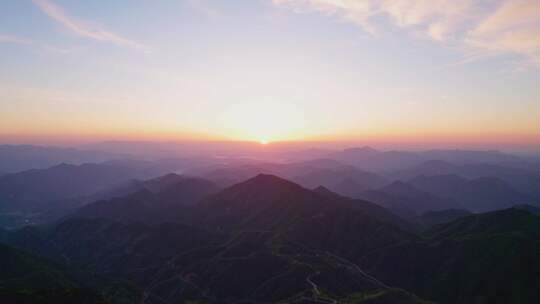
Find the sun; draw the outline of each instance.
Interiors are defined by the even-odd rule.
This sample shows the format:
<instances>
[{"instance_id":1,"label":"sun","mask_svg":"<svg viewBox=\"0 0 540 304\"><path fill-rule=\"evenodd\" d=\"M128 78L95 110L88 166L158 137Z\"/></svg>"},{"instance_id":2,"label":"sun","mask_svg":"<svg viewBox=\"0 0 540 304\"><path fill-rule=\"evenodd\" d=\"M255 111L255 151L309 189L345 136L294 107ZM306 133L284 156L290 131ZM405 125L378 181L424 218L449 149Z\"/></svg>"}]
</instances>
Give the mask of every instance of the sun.
<instances>
[{"instance_id":1,"label":"sun","mask_svg":"<svg viewBox=\"0 0 540 304\"><path fill-rule=\"evenodd\" d=\"M303 109L296 108L294 104L262 97L254 101L250 99L236 101L231 103L219 113L215 122L215 127L223 137L239 140L243 140L252 142L262 146L271 145L277 141L289 140L293 138L301 137L306 131L307 124L304 117Z\"/></svg>"}]
</instances>

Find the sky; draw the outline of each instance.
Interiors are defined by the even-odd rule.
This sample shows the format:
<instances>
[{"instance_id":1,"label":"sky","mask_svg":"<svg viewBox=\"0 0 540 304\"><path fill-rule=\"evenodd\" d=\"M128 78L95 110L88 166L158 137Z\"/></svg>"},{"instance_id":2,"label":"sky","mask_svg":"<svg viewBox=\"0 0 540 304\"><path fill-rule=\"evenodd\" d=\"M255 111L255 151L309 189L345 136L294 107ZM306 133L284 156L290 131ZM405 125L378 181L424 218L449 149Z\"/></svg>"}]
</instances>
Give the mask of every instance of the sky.
<instances>
[{"instance_id":1,"label":"sky","mask_svg":"<svg viewBox=\"0 0 540 304\"><path fill-rule=\"evenodd\" d=\"M308 0L171 0L155 1L133 0L96 1L54 0L1 0L0 5L0 140L48 138L192 140L197 139L241 140L266 142L313 140L345 140L449 142L500 142L523 145L540 143L540 0Z\"/></svg>"}]
</instances>

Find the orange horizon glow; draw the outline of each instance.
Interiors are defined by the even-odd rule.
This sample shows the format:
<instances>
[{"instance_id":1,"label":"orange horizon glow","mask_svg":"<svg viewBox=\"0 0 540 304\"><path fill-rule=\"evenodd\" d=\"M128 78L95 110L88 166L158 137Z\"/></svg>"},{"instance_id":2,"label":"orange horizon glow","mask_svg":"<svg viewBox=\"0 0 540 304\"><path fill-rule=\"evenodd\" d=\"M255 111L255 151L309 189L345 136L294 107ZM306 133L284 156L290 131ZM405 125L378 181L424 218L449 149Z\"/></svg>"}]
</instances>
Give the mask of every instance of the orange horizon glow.
<instances>
[{"instance_id":1,"label":"orange horizon glow","mask_svg":"<svg viewBox=\"0 0 540 304\"><path fill-rule=\"evenodd\" d=\"M134 132L117 132L113 133L103 132L84 132L58 133L48 132L34 133L30 132L22 133L0 133L0 143L6 143L17 142L22 143L29 142L44 143L49 142L66 143L112 141L137 141L160 142L216 142L249 143L258 144L264 146L272 146L290 143L308 143L312 142L335 143L406 144L412 143L425 144L468 144L472 145L489 144L522 145L540 145L540 134L534 134L488 133L465 133L458 134L446 133L400 134L390 133L386 134L328 135L282 138L269 139L256 137L252 138L236 138L212 134L194 133L147 131L139 130Z\"/></svg>"},{"instance_id":2,"label":"orange horizon glow","mask_svg":"<svg viewBox=\"0 0 540 304\"><path fill-rule=\"evenodd\" d=\"M384 0L377 8L354 5L355 1L295 0L262 2L208 1L208 5L223 13L224 20L200 12L186 1L131 5L129 10L140 17L135 24L103 0L90 15L84 1L70 3L49 0L20 4L16 1L5 6L6 28L0 34L1 69L0 76L0 142L93 142L107 140L147 141L205 141L250 142L269 150L282 143L337 142L369 143L474 144L540 145L540 43L535 44L539 18L534 14L517 14L540 9L539 1L501 1L470 6L424 1L418 6L393 6ZM92 24L111 25L96 32ZM21 26L13 18L32 21ZM258 18L261 16L281 16L277 18ZM293 9L284 2L296 3ZM85 15L93 20L78 20ZM404 21L400 16L415 16Z\"/></svg>"}]
</instances>

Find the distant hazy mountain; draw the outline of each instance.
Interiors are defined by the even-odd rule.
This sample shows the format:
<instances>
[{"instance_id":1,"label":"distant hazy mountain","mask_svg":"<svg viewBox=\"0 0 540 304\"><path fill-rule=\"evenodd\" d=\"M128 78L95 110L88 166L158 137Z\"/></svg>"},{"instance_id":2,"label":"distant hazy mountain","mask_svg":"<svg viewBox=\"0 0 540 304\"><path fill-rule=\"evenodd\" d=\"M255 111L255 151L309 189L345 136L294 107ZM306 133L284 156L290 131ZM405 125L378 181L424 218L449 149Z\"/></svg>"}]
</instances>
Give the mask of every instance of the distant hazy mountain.
<instances>
[{"instance_id":1,"label":"distant hazy mountain","mask_svg":"<svg viewBox=\"0 0 540 304\"><path fill-rule=\"evenodd\" d=\"M420 175L413 178L409 180L410 184L418 188L430 193L436 193L443 197L450 197L454 195L459 192L462 188L466 187L469 180L465 178L455 175L446 174L444 175Z\"/></svg>"},{"instance_id":2,"label":"distant hazy mountain","mask_svg":"<svg viewBox=\"0 0 540 304\"><path fill-rule=\"evenodd\" d=\"M327 157L352 165L365 170L378 171L396 170L399 168L405 168L414 164L421 162L422 158L418 155L412 152L396 151L390 151L382 152L369 147L363 147L361 148L351 148L328 155Z\"/></svg>"},{"instance_id":3,"label":"distant hazy mountain","mask_svg":"<svg viewBox=\"0 0 540 304\"><path fill-rule=\"evenodd\" d=\"M290 163L258 163L247 165L222 168L204 172L199 172L195 173L224 186L228 186L248 179L260 174L272 174L295 182L307 188L314 188L321 185L333 191L346 196L351 196L359 191L381 187L387 183L387 180L376 174L367 171L361 170L349 165L345 165L334 160L324 159L317 159L309 161Z\"/></svg>"},{"instance_id":4,"label":"distant hazy mountain","mask_svg":"<svg viewBox=\"0 0 540 304\"><path fill-rule=\"evenodd\" d=\"M503 180L495 178L478 178L469 180L453 175L438 175L434 176L418 176L408 182L415 187L431 194L450 199L460 203L462 207L471 211L480 212L490 211L498 209L508 208L514 205L519 204L535 202L536 200L532 197L519 192L514 189Z\"/></svg>"},{"instance_id":5,"label":"distant hazy mountain","mask_svg":"<svg viewBox=\"0 0 540 304\"><path fill-rule=\"evenodd\" d=\"M441 160L458 164L481 163L493 163L516 162L523 160L520 157L495 150L473 151L475 150L447 150L440 149L436 150L429 150L418 153L425 159L432 160Z\"/></svg>"},{"instance_id":6,"label":"distant hazy mountain","mask_svg":"<svg viewBox=\"0 0 540 304\"><path fill-rule=\"evenodd\" d=\"M158 178L146 181L133 181L124 188L108 193L108 197L115 197L108 199L103 199L85 205L69 216L77 218L103 218L126 222L136 221L145 222L157 222L174 220L185 216L181 214L184 210L184 207L191 206L203 198L220 190L215 184L209 181L198 178L187 177L174 174L169 174Z\"/></svg>"},{"instance_id":7,"label":"distant hazy mountain","mask_svg":"<svg viewBox=\"0 0 540 304\"><path fill-rule=\"evenodd\" d=\"M128 161L130 162L109 162L97 164L87 163L89 164L75 165L62 164L46 169L36 169L10 174L0 177L0 210L7 211L40 211L56 207L53 202L60 204L62 200L91 194L127 180L135 178L150 178L164 174L163 169L154 167L145 162Z\"/></svg>"},{"instance_id":8,"label":"distant hazy mountain","mask_svg":"<svg viewBox=\"0 0 540 304\"><path fill-rule=\"evenodd\" d=\"M172 192L171 195L183 201L185 205L194 202L200 198L196 195L200 192L207 190L210 192L217 191L218 187L213 182L200 178L172 173L154 178L145 180L133 179L117 184L102 191L97 192L85 198L86 202L91 202L101 200L105 200L118 197L122 197L146 190L154 194ZM180 192L175 193L176 189Z\"/></svg>"},{"instance_id":9,"label":"distant hazy mountain","mask_svg":"<svg viewBox=\"0 0 540 304\"><path fill-rule=\"evenodd\" d=\"M368 147L351 148L336 152L332 152L325 156L325 157L337 160L346 164L350 164L362 169L377 172L383 172L401 170L429 161L434 160L448 162L454 164L490 163L508 163L522 161L519 157L497 151L480 151L458 150L433 150L413 152L411 151L381 151Z\"/></svg>"},{"instance_id":10,"label":"distant hazy mountain","mask_svg":"<svg viewBox=\"0 0 540 304\"><path fill-rule=\"evenodd\" d=\"M127 154L114 153L110 153L92 150L82 150L71 148L49 147L26 145L0 145L0 175L9 173L13 173L33 169L43 169L63 163L77 164L103 162L109 160L123 158L127 157Z\"/></svg>"},{"instance_id":11,"label":"distant hazy mountain","mask_svg":"<svg viewBox=\"0 0 540 304\"><path fill-rule=\"evenodd\" d=\"M392 174L388 177L406 180L414 178L421 175L427 176L438 175L456 175L460 177L471 179L486 177L496 178L501 179L520 192L539 198L540 198L540 173L537 169L533 167L529 169L523 168L519 166L513 167L509 164L504 165L484 163L473 163L458 165L445 161L428 161Z\"/></svg>"},{"instance_id":12,"label":"distant hazy mountain","mask_svg":"<svg viewBox=\"0 0 540 304\"><path fill-rule=\"evenodd\" d=\"M342 168L346 166L334 160L324 159L316 159L303 162L279 163L255 161L251 161L247 163L241 163L235 162L223 164L216 164L212 165L207 168L198 168L197 170L188 172L193 175L198 175L212 180L224 186L229 186L248 179L260 174L274 174L286 178L305 174L317 170Z\"/></svg>"},{"instance_id":13,"label":"distant hazy mountain","mask_svg":"<svg viewBox=\"0 0 540 304\"><path fill-rule=\"evenodd\" d=\"M356 197L374 202L384 207L394 213L405 218L413 218L427 211L431 211L442 210L452 208L457 208L461 205L456 201L438 196L428 192L419 189L410 184L398 181L377 190L371 190L358 193Z\"/></svg>"},{"instance_id":14,"label":"distant hazy mountain","mask_svg":"<svg viewBox=\"0 0 540 304\"><path fill-rule=\"evenodd\" d=\"M311 188L322 185L337 193L348 196L353 196L360 191L378 188L388 183L387 180L376 174L351 167L346 167L338 169L323 169L315 170L305 174L290 179L306 187Z\"/></svg>"},{"instance_id":15,"label":"distant hazy mountain","mask_svg":"<svg viewBox=\"0 0 540 304\"><path fill-rule=\"evenodd\" d=\"M396 246L375 252L363 258L360 266L385 282L408 289L426 298L436 299L441 304L464 303L535 303L540 301L540 295L537 291L540 286L540 261L538 257L540 250L540 218L528 212L514 209L468 216L436 227L426 233L424 240Z\"/></svg>"}]
</instances>

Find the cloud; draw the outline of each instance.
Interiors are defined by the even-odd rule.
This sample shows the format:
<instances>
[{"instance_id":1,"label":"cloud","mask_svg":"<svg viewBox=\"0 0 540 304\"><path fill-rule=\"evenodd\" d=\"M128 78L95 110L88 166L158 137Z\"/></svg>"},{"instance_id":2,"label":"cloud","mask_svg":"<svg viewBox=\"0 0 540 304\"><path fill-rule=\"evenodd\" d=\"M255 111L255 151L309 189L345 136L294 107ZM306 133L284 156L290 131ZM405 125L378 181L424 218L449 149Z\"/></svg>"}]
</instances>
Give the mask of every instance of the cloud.
<instances>
[{"instance_id":1,"label":"cloud","mask_svg":"<svg viewBox=\"0 0 540 304\"><path fill-rule=\"evenodd\" d=\"M8 35L0 34L0 43L4 43L21 44L31 44L34 43L30 40L24 38Z\"/></svg>"},{"instance_id":2,"label":"cloud","mask_svg":"<svg viewBox=\"0 0 540 304\"><path fill-rule=\"evenodd\" d=\"M136 49L146 52L150 51L148 47L144 45L128 39L102 28L88 25L87 23L74 19L65 12L63 8L49 0L33 0L34 3L46 14L52 19L56 21L75 34L79 36L103 42L109 42L121 46Z\"/></svg>"},{"instance_id":3,"label":"cloud","mask_svg":"<svg viewBox=\"0 0 540 304\"><path fill-rule=\"evenodd\" d=\"M26 47L31 47L36 49L53 53L62 54L67 54L72 52L75 48L71 48L61 47L57 46L48 44L44 44L34 40L26 38L10 35L0 34L0 43L6 43L20 45Z\"/></svg>"},{"instance_id":4,"label":"cloud","mask_svg":"<svg viewBox=\"0 0 540 304\"><path fill-rule=\"evenodd\" d=\"M473 58L506 54L512 54L520 56L536 66L540 67L540 0L488 0L484 1L470 0L273 0L273 4L290 8L297 12L316 11L348 21L357 25L367 32L374 35L378 34L381 30L380 22L381 16L395 26L408 30L421 33L437 42L449 43L463 50L469 61Z\"/></svg>"},{"instance_id":5,"label":"cloud","mask_svg":"<svg viewBox=\"0 0 540 304\"><path fill-rule=\"evenodd\" d=\"M304 12L308 10L313 10L332 16L337 16L358 25L371 34L376 34L375 27L374 29L368 20L376 13L375 7L372 7L373 1L324 0L273 0L273 4L287 7L298 13Z\"/></svg>"},{"instance_id":6,"label":"cloud","mask_svg":"<svg viewBox=\"0 0 540 304\"><path fill-rule=\"evenodd\" d=\"M393 0L273 0L274 4L288 7L300 12L309 9L325 13L325 14L339 17L356 24L360 26L369 33L373 34L377 33L377 28L374 21L372 21L373 17L383 15L392 21L392 23L400 27L406 27L415 28L421 30L436 40L440 40L467 19L469 12L473 10L474 6L473 0Z\"/></svg>"},{"instance_id":7,"label":"cloud","mask_svg":"<svg viewBox=\"0 0 540 304\"><path fill-rule=\"evenodd\" d=\"M540 2L536 0L524 0L520 1L507 1L500 5L494 12L466 34L465 41L471 48L476 49L483 50L488 53L503 54L510 53L519 54L528 58L530 62L540 67Z\"/></svg>"}]
</instances>

